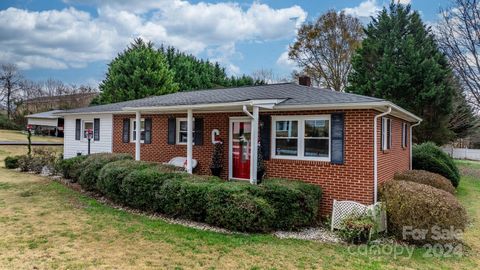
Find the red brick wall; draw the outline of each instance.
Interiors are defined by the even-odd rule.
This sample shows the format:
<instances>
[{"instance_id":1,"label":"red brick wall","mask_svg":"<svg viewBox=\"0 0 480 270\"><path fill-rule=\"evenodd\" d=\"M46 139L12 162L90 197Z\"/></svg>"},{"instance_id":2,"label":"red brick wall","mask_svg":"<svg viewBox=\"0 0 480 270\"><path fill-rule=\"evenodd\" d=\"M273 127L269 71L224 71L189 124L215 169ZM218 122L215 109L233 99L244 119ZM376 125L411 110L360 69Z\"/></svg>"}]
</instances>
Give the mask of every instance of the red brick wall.
<instances>
[{"instance_id":1,"label":"red brick wall","mask_svg":"<svg viewBox=\"0 0 480 270\"><path fill-rule=\"evenodd\" d=\"M408 136L408 140L407 147L403 148L402 145L402 123L407 123L403 120L392 116L385 116L391 119L392 129L392 142L391 149L383 151L381 147L381 118L378 119L377 127L378 141L377 140L378 146L378 180L379 184L388 180L392 179L395 172L401 171L408 170L410 165L410 135L409 133L410 129L410 125L407 121Z\"/></svg>"},{"instance_id":2,"label":"red brick wall","mask_svg":"<svg viewBox=\"0 0 480 270\"><path fill-rule=\"evenodd\" d=\"M204 118L204 141L203 145L193 145L193 158L197 160L198 164L194 172L201 174L210 174L210 165L213 148L211 141L211 133L212 129L219 129L220 135L224 142L224 169L221 176L226 179L228 176L228 139L229 117L233 115L220 113L216 114L194 114L194 117L200 117ZM167 162L174 157L181 156L186 157L187 145L170 145L167 143L168 135L168 117L186 117L186 114L164 115L157 114L153 115L148 115L144 114L142 118L152 117L152 144L141 144L141 160L160 162ZM129 153L134 156L135 152L135 143L123 143L122 134L123 118L135 118L135 115L114 115L113 123L114 129L113 147L112 148L113 152Z\"/></svg>"},{"instance_id":3,"label":"red brick wall","mask_svg":"<svg viewBox=\"0 0 480 270\"><path fill-rule=\"evenodd\" d=\"M336 165L328 162L310 161L303 161L272 159L267 162L267 175L270 177L280 177L299 180L320 185L323 192L321 206L322 214L326 214L330 213L332 207L333 199L340 200L352 200L369 205L373 200L373 128L374 110L345 110L345 159L343 165ZM294 114L305 114L304 112L298 112ZM316 112L317 114L326 112ZM309 112L307 114L315 114Z\"/></svg>"},{"instance_id":4,"label":"red brick wall","mask_svg":"<svg viewBox=\"0 0 480 270\"><path fill-rule=\"evenodd\" d=\"M342 200L354 200L368 205L373 202L373 120L376 112L372 110L345 110L345 163L341 165L330 164L329 162L273 159L266 161L267 177L278 177L299 180L319 185L323 191L323 196L321 204L322 214L328 214L331 210L333 199ZM195 173L204 174L210 174L209 166L213 149L211 142L211 129L219 129L220 135L224 142L224 168L222 174L223 179L228 177L228 148L229 116L245 116L241 113L198 114L194 113L194 117L204 117L204 145L193 145L193 157L199 161ZM176 156L186 156L186 145L167 145L168 129L168 117L186 117L186 114L164 115L142 115L142 118L152 117L152 144L141 144L141 160L165 162ZM400 133L401 129L400 120L392 122L392 140L393 146L391 152L379 154L379 179L385 180L391 177L396 170L403 170L408 168L408 150L399 149L401 145ZM135 149L135 143L122 143L122 132L123 118L134 118L134 115L114 115L114 125L113 152L125 152L134 155ZM276 112L271 115L301 115L324 114L332 113L334 111L302 111L300 112ZM401 161L396 159L397 154L402 152Z\"/></svg>"}]
</instances>

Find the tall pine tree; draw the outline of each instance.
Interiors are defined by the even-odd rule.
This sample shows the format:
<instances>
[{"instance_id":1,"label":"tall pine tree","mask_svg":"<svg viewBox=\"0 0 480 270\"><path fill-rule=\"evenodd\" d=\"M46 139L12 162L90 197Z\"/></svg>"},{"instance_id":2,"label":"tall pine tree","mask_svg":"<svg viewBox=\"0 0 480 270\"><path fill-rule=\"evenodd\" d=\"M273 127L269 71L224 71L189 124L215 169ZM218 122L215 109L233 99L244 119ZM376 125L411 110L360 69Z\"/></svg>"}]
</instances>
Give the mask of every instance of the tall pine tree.
<instances>
[{"instance_id":1,"label":"tall pine tree","mask_svg":"<svg viewBox=\"0 0 480 270\"><path fill-rule=\"evenodd\" d=\"M391 4L388 11L385 7L377 17L372 20L365 30L366 36L361 47L353 58L352 63L353 70L349 77L347 92L355 93L383 98L391 101L414 113L423 118L422 124L415 129L414 138L418 142L433 141L439 144L447 142L453 134L448 128L449 113L452 109L452 99L454 95L454 88L451 82L452 74L445 57L439 50L431 31L422 21L418 12L412 11L410 5L392 4Z\"/></svg>"},{"instance_id":2,"label":"tall pine tree","mask_svg":"<svg viewBox=\"0 0 480 270\"><path fill-rule=\"evenodd\" d=\"M138 38L125 50L116 57L109 65L106 77L99 86L101 92L95 103L105 104L136 99L156 95L161 95L178 91L179 87L174 81L174 72L170 70L165 56L155 48L151 42L145 43L142 39Z\"/></svg>"}]
</instances>

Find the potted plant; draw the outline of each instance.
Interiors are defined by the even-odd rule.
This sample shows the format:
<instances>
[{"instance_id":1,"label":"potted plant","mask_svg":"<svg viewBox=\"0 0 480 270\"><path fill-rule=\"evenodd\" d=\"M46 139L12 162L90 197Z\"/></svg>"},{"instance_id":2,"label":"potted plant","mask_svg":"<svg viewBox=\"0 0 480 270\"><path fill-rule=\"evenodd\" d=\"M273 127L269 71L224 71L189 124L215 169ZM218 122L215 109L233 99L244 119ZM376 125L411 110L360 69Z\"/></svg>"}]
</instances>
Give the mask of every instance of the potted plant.
<instances>
[{"instance_id":1,"label":"potted plant","mask_svg":"<svg viewBox=\"0 0 480 270\"><path fill-rule=\"evenodd\" d=\"M212 175L217 176L219 177L221 173L223 166L223 143L220 141L214 144L213 152L212 155L212 159L210 167Z\"/></svg>"},{"instance_id":2,"label":"potted plant","mask_svg":"<svg viewBox=\"0 0 480 270\"><path fill-rule=\"evenodd\" d=\"M257 155L257 184L260 184L262 181L265 174L265 163L263 157L263 153L259 142L258 146Z\"/></svg>"}]
</instances>

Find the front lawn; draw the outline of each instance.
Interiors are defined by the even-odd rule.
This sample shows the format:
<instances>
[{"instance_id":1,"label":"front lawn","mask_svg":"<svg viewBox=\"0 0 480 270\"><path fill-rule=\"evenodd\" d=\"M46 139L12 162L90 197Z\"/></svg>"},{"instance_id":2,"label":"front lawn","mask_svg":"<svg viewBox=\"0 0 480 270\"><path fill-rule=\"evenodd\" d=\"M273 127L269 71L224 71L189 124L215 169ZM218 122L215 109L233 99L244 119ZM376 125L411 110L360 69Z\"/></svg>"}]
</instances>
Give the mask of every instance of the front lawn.
<instances>
[{"instance_id":1,"label":"front lawn","mask_svg":"<svg viewBox=\"0 0 480 270\"><path fill-rule=\"evenodd\" d=\"M26 142L28 141L27 137L26 132L15 130L4 130L0 129L0 141L15 141ZM61 143L63 142L63 138L56 137L50 136L46 136L32 135L31 139L33 143L34 142L50 142Z\"/></svg>"},{"instance_id":2,"label":"front lawn","mask_svg":"<svg viewBox=\"0 0 480 270\"><path fill-rule=\"evenodd\" d=\"M406 268L421 269L456 268L471 269L478 268L480 245L480 231L478 227L480 214L480 163L469 163L461 162L462 168L468 168L468 176L463 176L458 192L459 199L464 203L474 223L465 234L465 239L472 249L468 251L467 257L437 258L424 258L425 249L415 249L410 259L406 251L399 255L376 255L364 253L365 246L350 248L346 245L336 244L328 244L298 240L282 240L269 235L229 235L198 230L178 225L169 224L164 221L130 213L104 205L62 185L37 175L21 173L0 168L0 227L3 231L0 235L0 268L42 269L49 268L75 269L94 268L114 268L118 269L145 268L189 269L193 268L212 269L289 269L293 268L364 269ZM11 152L18 154L26 148L11 147L0 151L0 161ZM394 246L383 246L386 252Z\"/></svg>"}]
</instances>

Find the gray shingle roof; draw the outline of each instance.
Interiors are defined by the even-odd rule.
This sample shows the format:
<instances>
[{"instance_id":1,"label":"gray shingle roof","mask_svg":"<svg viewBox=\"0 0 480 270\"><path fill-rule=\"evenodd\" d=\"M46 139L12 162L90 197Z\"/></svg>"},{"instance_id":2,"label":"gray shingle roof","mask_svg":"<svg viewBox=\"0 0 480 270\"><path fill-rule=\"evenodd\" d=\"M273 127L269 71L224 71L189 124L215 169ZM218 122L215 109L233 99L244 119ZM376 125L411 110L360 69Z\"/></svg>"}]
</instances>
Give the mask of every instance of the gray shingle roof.
<instances>
[{"instance_id":1,"label":"gray shingle roof","mask_svg":"<svg viewBox=\"0 0 480 270\"><path fill-rule=\"evenodd\" d=\"M40 113L32 114L25 116L28 118L50 118L52 119L59 118L59 115L56 114L59 113L64 112L64 110L52 110L50 111L42 112Z\"/></svg>"},{"instance_id":2,"label":"gray shingle roof","mask_svg":"<svg viewBox=\"0 0 480 270\"><path fill-rule=\"evenodd\" d=\"M280 107L286 105L299 105L355 103L362 103L384 101L383 99L353 94L334 91L327 89L323 89L303 86L292 83L283 83L281 84L275 84L243 87L183 92L179 92L161 96L157 96L136 100L97 106L69 110L65 113L100 112L120 111L126 107L144 107L167 106L191 105L221 103L238 102L250 100L269 99L284 99L286 100L276 106Z\"/></svg>"}]
</instances>

